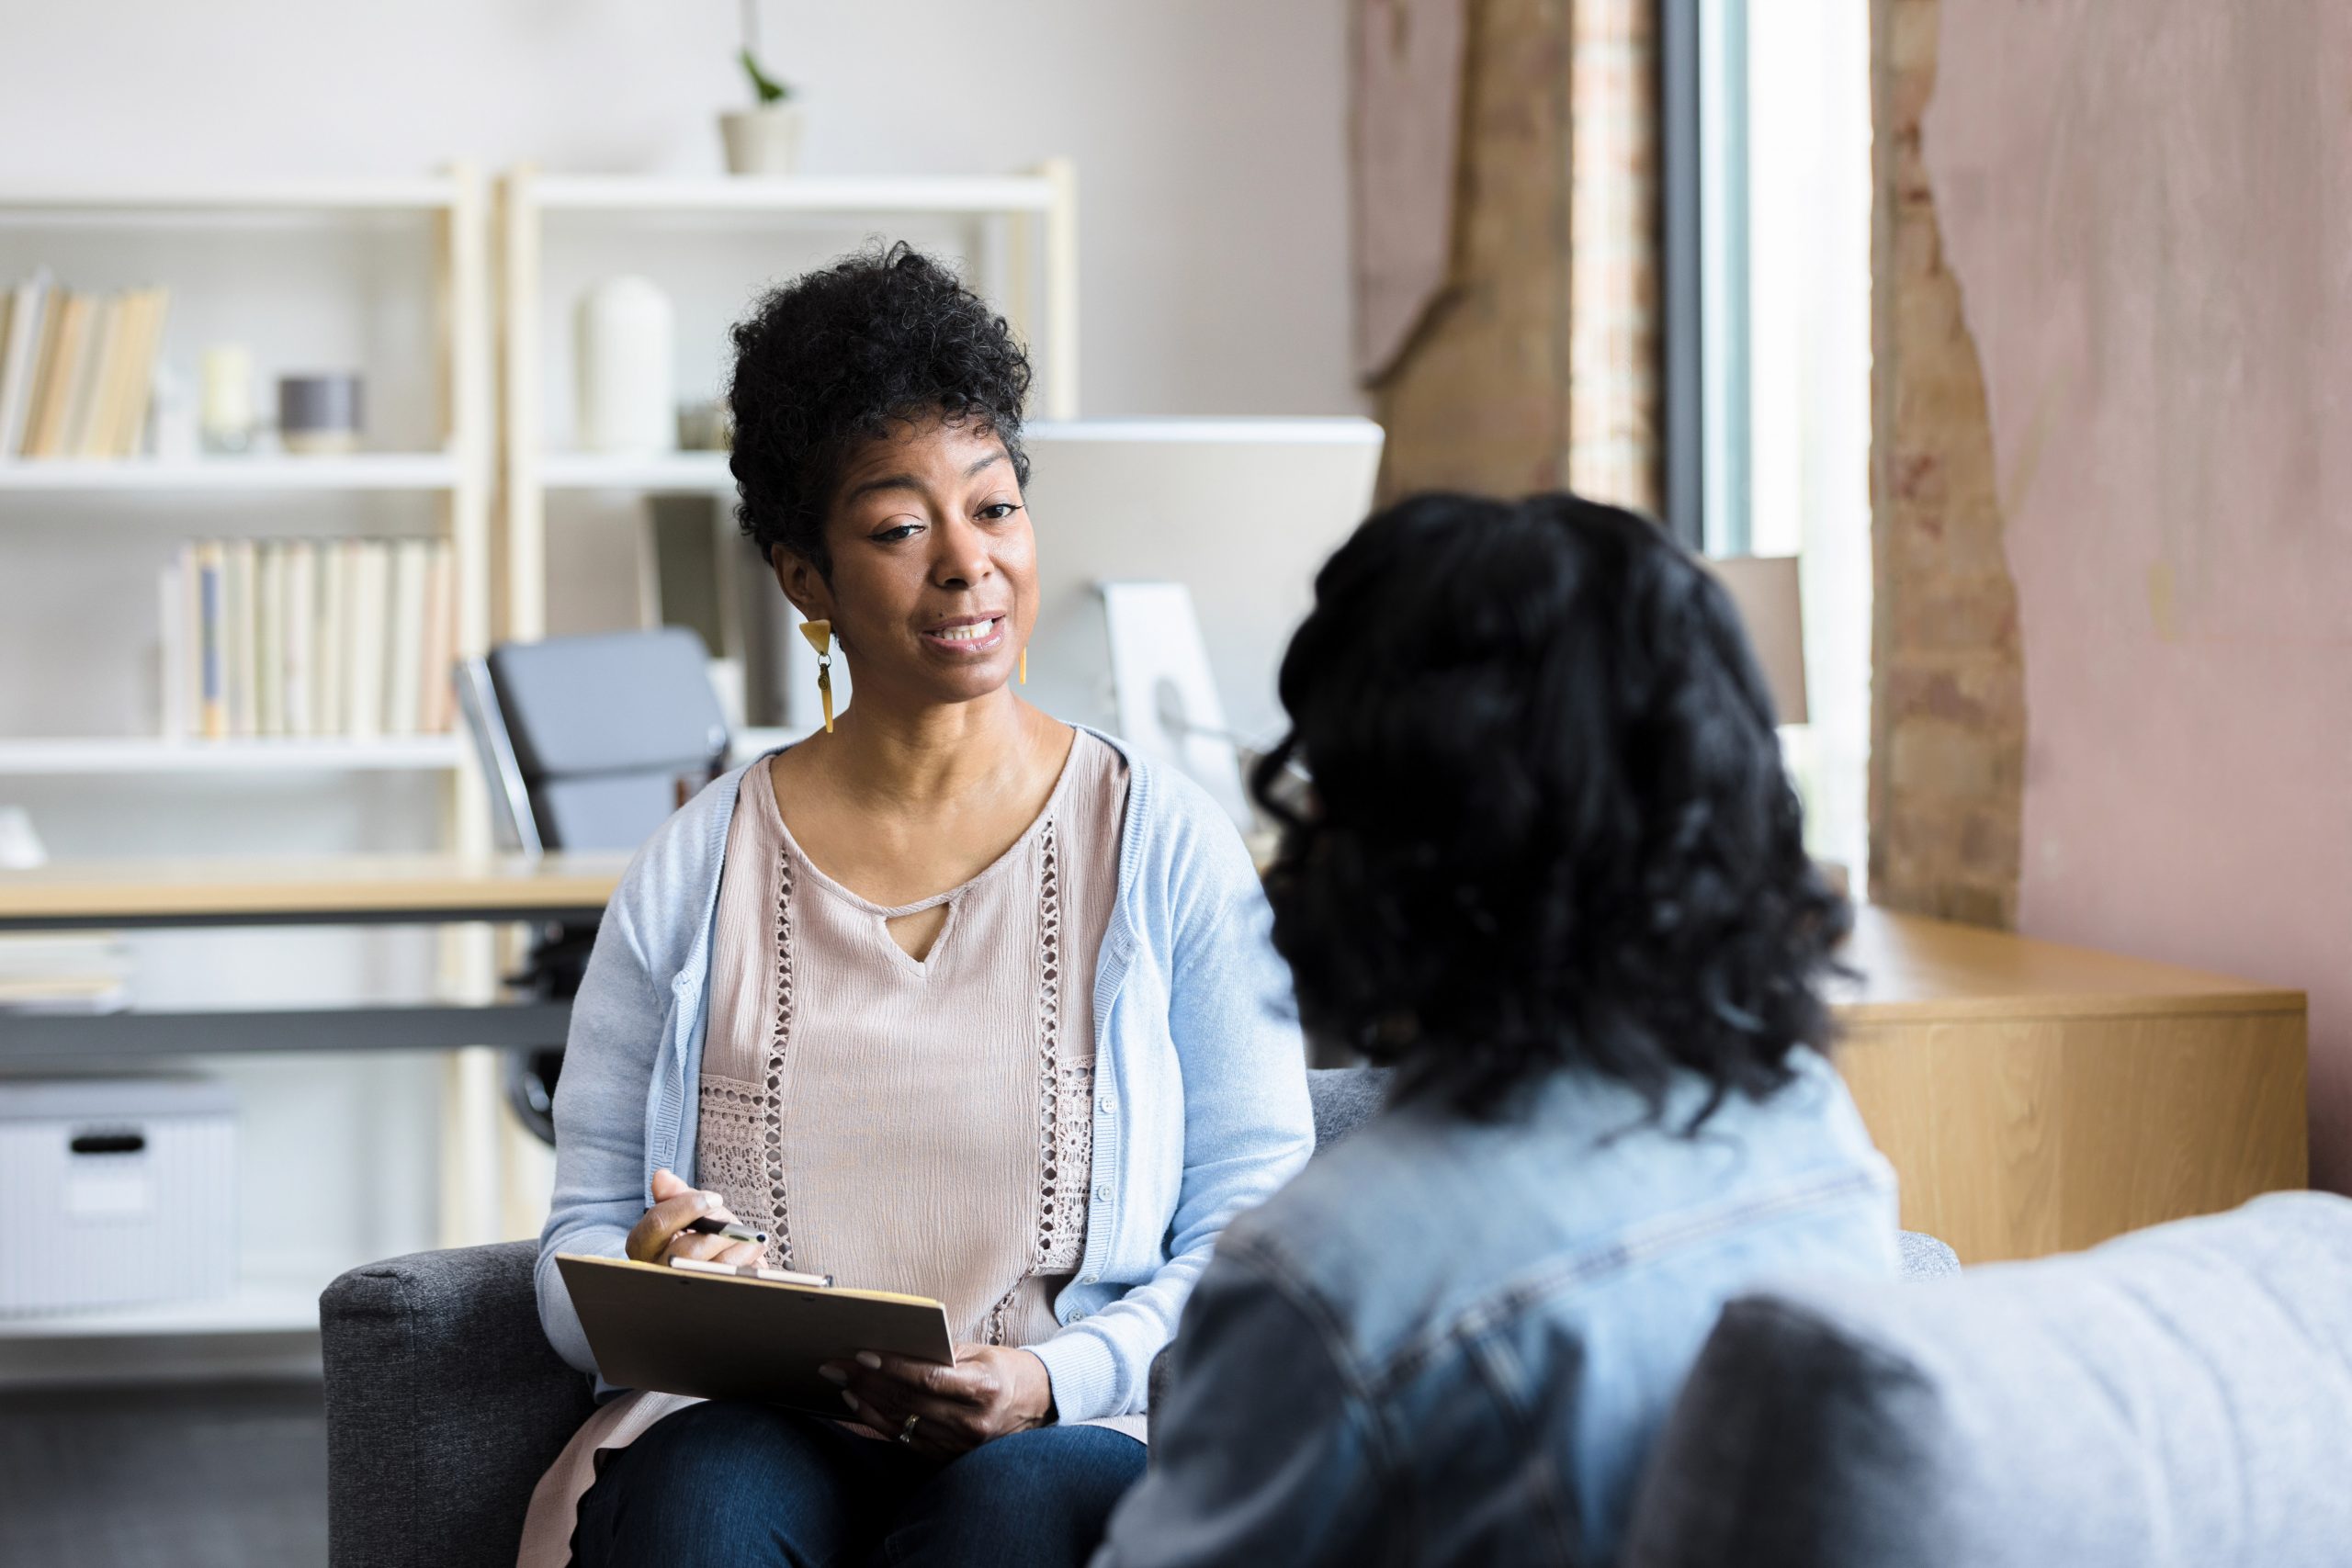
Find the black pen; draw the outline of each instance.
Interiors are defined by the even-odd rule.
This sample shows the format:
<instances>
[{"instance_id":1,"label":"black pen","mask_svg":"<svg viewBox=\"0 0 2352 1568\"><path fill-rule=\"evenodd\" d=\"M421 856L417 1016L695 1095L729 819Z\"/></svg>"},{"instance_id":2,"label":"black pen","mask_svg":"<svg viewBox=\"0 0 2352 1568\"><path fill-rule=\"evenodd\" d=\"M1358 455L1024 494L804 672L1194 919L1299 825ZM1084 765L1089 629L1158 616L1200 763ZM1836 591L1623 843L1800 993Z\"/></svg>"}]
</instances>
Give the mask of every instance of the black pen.
<instances>
[{"instance_id":1,"label":"black pen","mask_svg":"<svg viewBox=\"0 0 2352 1568\"><path fill-rule=\"evenodd\" d=\"M684 1228L688 1231L728 1237L733 1240L764 1245L770 1239L767 1233L733 1222L724 1221L707 1215L695 1219Z\"/></svg>"}]
</instances>

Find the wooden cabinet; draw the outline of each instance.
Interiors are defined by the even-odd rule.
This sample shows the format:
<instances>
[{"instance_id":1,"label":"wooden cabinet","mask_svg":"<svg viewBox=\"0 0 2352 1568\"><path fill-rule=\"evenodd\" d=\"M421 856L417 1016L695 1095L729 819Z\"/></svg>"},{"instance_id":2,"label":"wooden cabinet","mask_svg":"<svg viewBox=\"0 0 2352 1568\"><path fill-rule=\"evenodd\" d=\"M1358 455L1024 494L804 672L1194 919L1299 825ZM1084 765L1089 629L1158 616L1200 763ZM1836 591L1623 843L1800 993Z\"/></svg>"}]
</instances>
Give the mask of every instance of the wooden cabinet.
<instances>
[{"instance_id":1,"label":"wooden cabinet","mask_svg":"<svg viewBox=\"0 0 2352 1568\"><path fill-rule=\"evenodd\" d=\"M1840 991L1837 1010L1845 1032L1836 1056L1871 1132L1901 1177L1903 1225L1940 1236L1969 1264L2077 1249L2145 1224L2229 1208L2262 1191L2301 1187L2307 1180L2305 994L1989 931L1864 908L1844 958L1862 977Z\"/></svg>"}]
</instances>

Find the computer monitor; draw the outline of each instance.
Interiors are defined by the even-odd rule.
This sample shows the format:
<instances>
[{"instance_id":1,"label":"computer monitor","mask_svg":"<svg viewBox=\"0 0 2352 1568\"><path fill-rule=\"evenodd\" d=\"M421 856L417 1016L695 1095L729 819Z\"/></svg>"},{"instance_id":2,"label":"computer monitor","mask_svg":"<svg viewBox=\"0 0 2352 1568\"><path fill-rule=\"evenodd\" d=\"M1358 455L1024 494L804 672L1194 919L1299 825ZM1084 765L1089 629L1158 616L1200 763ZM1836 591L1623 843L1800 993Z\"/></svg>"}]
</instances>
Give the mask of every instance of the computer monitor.
<instances>
[{"instance_id":1,"label":"computer monitor","mask_svg":"<svg viewBox=\"0 0 2352 1568\"><path fill-rule=\"evenodd\" d=\"M1270 745L1285 728L1275 686L1281 653L1311 604L1313 575L1371 508L1384 432L1368 419L1265 419L1041 422L1025 433L1033 470L1025 493L1038 549L1041 611L1030 649L1028 699L1056 716L1119 730L1100 585L1114 581L1166 581L1189 589L1229 730L1252 746Z\"/></svg>"}]
</instances>

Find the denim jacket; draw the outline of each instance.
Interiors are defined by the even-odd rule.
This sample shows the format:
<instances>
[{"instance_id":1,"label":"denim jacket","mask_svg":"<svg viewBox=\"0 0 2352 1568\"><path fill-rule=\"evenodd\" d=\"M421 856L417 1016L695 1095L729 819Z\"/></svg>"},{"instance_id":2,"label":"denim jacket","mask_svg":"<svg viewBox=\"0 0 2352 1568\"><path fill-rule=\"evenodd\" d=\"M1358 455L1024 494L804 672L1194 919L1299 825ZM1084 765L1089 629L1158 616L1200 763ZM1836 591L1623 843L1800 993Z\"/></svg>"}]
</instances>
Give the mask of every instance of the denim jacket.
<instances>
[{"instance_id":1,"label":"denim jacket","mask_svg":"<svg viewBox=\"0 0 2352 1568\"><path fill-rule=\"evenodd\" d=\"M1210 1564L1599 1564L1611 1562L1645 1454L1723 1302L1770 1273L1840 1271L1883 1277L1896 1269L1894 1183L1836 1075L1818 1055L1799 1053L1796 1081L1762 1102L1731 1097L1692 1138L1680 1135L1703 1086L1680 1085L1660 1126L1623 1086L1569 1074L1546 1083L1521 1116L1487 1124L1418 1103L1382 1111L1272 1201L1228 1228L1185 1314L1163 1406L1155 1414L1153 1467L1117 1511L1094 1568L1171 1568Z\"/></svg>"},{"instance_id":2,"label":"denim jacket","mask_svg":"<svg viewBox=\"0 0 2352 1568\"><path fill-rule=\"evenodd\" d=\"M1054 1303L1061 1331L1033 1349L1046 1364L1058 1414L1073 1421L1143 1411L1150 1360L1165 1344L1219 1234L1234 1215L1263 1201L1306 1165L1313 1126L1288 970L1269 944L1270 912L1252 865L1228 818L1192 781L1131 755L1116 893L1091 998L1097 1048L1091 1190L1081 1262ZM692 1171L714 924L724 852L742 769L718 779L665 823L632 860L605 913L573 1009L565 1062L554 1102L558 1169L535 1274L540 1318L552 1347L571 1365L593 1371L593 1357L553 1259L562 1251L622 1256L627 1233L646 1209L653 1170Z\"/></svg>"}]
</instances>

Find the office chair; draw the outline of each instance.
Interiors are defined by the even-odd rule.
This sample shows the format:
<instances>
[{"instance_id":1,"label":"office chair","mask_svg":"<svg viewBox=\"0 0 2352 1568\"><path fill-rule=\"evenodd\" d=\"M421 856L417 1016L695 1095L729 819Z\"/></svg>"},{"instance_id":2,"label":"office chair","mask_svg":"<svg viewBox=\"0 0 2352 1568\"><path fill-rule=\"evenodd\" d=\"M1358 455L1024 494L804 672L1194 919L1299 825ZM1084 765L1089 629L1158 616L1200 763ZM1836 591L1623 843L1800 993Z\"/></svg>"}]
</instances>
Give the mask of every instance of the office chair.
<instances>
[{"instance_id":1,"label":"office chair","mask_svg":"<svg viewBox=\"0 0 2352 1568\"><path fill-rule=\"evenodd\" d=\"M458 667L458 700L490 787L493 834L510 851L633 851L679 806L724 770L731 745L728 727L706 671L707 653L697 635L680 627L563 638L503 645ZM538 932L527 967L511 980L548 999L574 995L595 936L595 927L549 923ZM505 1076L508 1100L520 1121L552 1144L551 1100L563 1053L560 1046L508 1051Z\"/></svg>"}]
</instances>

